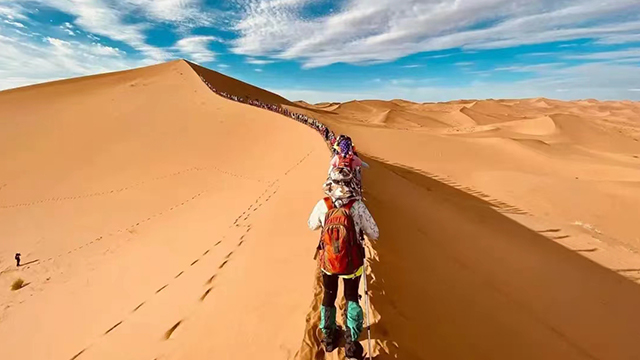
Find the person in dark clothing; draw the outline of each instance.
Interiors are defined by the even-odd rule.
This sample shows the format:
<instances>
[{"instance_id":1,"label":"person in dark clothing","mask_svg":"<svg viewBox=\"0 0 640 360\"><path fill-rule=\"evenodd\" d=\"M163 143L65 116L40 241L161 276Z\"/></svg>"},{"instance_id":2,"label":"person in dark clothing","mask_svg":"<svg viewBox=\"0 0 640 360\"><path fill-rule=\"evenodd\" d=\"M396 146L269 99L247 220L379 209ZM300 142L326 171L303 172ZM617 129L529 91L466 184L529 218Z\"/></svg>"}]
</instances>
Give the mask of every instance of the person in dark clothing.
<instances>
[{"instance_id":1,"label":"person in dark clothing","mask_svg":"<svg viewBox=\"0 0 640 360\"><path fill-rule=\"evenodd\" d=\"M20 253L16 253L14 258L16 261L16 266L19 267L20 265L21 258L21 254Z\"/></svg>"}]
</instances>

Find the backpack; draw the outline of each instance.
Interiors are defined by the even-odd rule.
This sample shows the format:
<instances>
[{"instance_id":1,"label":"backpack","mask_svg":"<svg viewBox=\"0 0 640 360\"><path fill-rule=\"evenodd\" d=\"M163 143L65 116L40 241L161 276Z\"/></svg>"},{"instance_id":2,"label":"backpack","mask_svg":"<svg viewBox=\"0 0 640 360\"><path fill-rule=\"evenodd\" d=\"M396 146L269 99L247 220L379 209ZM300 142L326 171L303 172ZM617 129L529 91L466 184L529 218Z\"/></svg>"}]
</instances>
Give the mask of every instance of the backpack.
<instances>
[{"instance_id":1,"label":"backpack","mask_svg":"<svg viewBox=\"0 0 640 360\"><path fill-rule=\"evenodd\" d=\"M351 201L344 206L336 208L333 204L330 198L323 199L328 209L321 234L319 247L321 251L320 261L320 265L325 272L332 275L350 275L355 273L364 263L364 259L363 246L359 243L353 218L349 212L355 201Z\"/></svg>"}]
</instances>

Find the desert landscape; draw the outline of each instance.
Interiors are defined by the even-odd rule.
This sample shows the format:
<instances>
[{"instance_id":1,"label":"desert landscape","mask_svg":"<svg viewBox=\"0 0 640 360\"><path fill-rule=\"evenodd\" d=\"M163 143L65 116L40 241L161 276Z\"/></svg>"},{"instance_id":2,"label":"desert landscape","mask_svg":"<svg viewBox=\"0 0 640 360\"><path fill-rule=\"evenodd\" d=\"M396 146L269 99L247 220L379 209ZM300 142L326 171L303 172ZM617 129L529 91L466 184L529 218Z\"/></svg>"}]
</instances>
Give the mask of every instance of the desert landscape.
<instances>
[{"instance_id":1,"label":"desert landscape","mask_svg":"<svg viewBox=\"0 0 640 360\"><path fill-rule=\"evenodd\" d=\"M561 101L543 98L510 100L466 100L438 103L369 100L312 104L282 97L182 59L148 67L0 91L0 359L42 360L127 359L344 359L343 349L325 355L320 344L319 318L322 289L314 253L318 235L307 228L307 216L320 198L331 154L322 136L312 128L279 113L231 99L230 95L250 99L317 120L337 134L349 134L370 168L363 171L364 200L380 227L380 240L367 243L373 359L640 359L640 222L640 103L628 101ZM21 252L23 265L16 267L13 257ZM18 278L25 283L11 289Z\"/></svg>"}]
</instances>

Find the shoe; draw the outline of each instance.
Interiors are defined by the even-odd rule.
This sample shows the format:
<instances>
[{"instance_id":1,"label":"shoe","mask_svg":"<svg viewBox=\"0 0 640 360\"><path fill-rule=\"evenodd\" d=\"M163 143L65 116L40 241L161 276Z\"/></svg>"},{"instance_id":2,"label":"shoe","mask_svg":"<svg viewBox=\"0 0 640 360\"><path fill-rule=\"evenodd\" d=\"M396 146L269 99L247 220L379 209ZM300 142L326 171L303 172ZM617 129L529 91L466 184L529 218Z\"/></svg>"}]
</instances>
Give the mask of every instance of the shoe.
<instances>
[{"instance_id":1,"label":"shoe","mask_svg":"<svg viewBox=\"0 0 640 360\"><path fill-rule=\"evenodd\" d=\"M322 343L326 353L330 353L338 347L338 335L336 321L336 307L329 307L321 306L321 318L320 327L322 331L323 335Z\"/></svg>"},{"instance_id":2,"label":"shoe","mask_svg":"<svg viewBox=\"0 0 640 360\"><path fill-rule=\"evenodd\" d=\"M322 339L322 344L324 349L326 353L330 353L334 351L339 346L338 341L337 330L333 330L332 334L327 335L327 334L324 335Z\"/></svg>"},{"instance_id":3,"label":"shoe","mask_svg":"<svg viewBox=\"0 0 640 360\"><path fill-rule=\"evenodd\" d=\"M360 342L356 341L355 342L351 341L347 341L346 345L345 346L345 356L347 360L363 360L364 358L364 349Z\"/></svg>"}]
</instances>

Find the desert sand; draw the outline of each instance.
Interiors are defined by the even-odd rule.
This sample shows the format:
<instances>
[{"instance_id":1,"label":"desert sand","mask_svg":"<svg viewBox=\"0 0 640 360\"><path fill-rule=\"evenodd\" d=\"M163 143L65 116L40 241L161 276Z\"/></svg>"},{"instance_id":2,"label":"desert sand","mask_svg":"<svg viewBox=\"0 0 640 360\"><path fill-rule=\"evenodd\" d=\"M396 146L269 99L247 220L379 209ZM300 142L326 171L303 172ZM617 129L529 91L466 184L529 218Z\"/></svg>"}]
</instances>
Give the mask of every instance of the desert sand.
<instances>
[{"instance_id":1,"label":"desert sand","mask_svg":"<svg viewBox=\"0 0 640 360\"><path fill-rule=\"evenodd\" d=\"M363 176L366 203L380 226L381 240L368 244L372 323L375 359L640 359L640 223L636 220L640 203L640 104L631 102L559 101L544 99L463 101L422 105L402 100L315 104L297 103L182 60L140 69L55 82L0 92L0 359L342 359L341 350L326 356L319 347L319 309L322 293L313 256L318 234L306 229L307 216L320 197L330 155L319 133L289 117L217 96L200 78L224 92L276 104L318 119L337 133L349 134L371 167ZM21 277L27 285L13 292L10 285ZM16 268L12 255L22 253L23 266Z\"/></svg>"}]
</instances>

